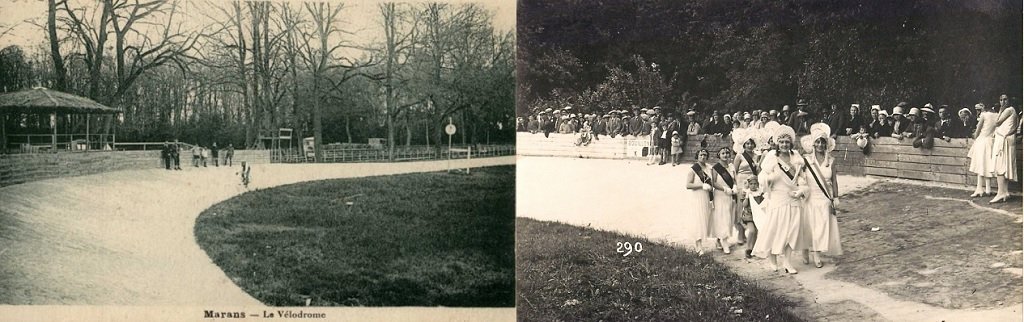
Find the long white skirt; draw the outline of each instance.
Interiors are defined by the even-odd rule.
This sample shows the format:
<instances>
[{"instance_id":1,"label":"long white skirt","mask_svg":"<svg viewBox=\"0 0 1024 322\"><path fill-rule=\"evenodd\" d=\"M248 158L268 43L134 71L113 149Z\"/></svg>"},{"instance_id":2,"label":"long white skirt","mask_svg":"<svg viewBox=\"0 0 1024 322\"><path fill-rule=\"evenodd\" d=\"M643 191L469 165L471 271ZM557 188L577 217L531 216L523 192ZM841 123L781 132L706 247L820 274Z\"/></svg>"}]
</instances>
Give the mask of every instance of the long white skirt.
<instances>
[{"instance_id":1,"label":"long white skirt","mask_svg":"<svg viewBox=\"0 0 1024 322\"><path fill-rule=\"evenodd\" d=\"M783 254L785 247L789 246L797 251L802 245L806 245L805 237L801 235L803 202L791 202L786 195L773 194L770 201L766 203L765 215L766 219L763 226L758 226L758 234L753 253L761 257Z\"/></svg>"},{"instance_id":2,"label":"long white skirt","mask_svg":"<svg viewBox=\"0 0 1024 322\"><path fill-rule=\"evenodd\" d=\"M968 157L971 159L969 167L969 171L978 175L985 177L994 177L995 161L992 157L993 142L993 138L989 137L980 137L976 139L968 152Z\"/></svg>"},{"instance_id":3,"label":"long white skirt","mask_svg":"<svg viewBox=\"0 0 1024 322\"><path fill-rule=\"evenodd\" d=\"M825 198L810 198L807 202L807 207L804 216L805 227L809 230L810 243L809 250L822 252L828 255L842 255L839 229L836 217L831 214L831 204L829 200Z\"/></svg>"},{"instance_id":4,"label":"long white skirt","mask_svg":"<svg viewBox=\"0 0 1024 322\"><path fill-rule=\"evenodd\" d=\"M714 193L714 209L712 210L711 227L712 229L711 234L714 238L727 239L732 236L736 221L735 216L734 207L735 203L730 195L716 190Z\"/></svg>"},{"instance_id":5,"label":"long white skirt","mask_svg":"<svg viewBox=\"0 0 1024 322\"><path fill-rule=\"evenodd\" d=\"M690 214L688 222L691 224L692 229L691 231L693 240L700 240L715 237L711 235L712 229L712 209L708 192L704 190L698 189L696 190L689 190L688 193L694 194L695 205L691 207L686 207L686 213Z\"/></svg>"},{"instance_id":6,"label":"long white skirt","mask_svg":"<svg viewBox=\"0 0 1024 322\"><path fill-rule=\"evenodd\" d=\"M1014 181L1018 181L1017 164L1017 153L1015 145L1015 136L1004 137L997 134L992 144L993 164L993 173L996 175L1004 175L1009 180Z\"/></svg>"}]
</instances>

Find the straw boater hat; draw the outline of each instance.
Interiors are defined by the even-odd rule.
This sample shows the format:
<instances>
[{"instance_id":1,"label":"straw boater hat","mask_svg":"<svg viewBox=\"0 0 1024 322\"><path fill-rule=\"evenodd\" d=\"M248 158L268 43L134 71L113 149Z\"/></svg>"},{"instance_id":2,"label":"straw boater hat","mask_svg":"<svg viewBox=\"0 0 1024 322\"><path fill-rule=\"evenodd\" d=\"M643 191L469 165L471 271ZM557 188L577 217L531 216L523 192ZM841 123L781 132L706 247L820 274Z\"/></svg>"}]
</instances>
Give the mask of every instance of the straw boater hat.
<instances>
[{"instance_id":1,"label":"straw boater hat","mask_svg":"<svg viewBox=\"0 0 1024 322\"><path fill-rule=\"evenodd\" d=\"M827 144L826 152L830 152L834 150L836 146L836 140L830 136L831 130L827 124L821 123L816 123L811 126L810 130L810 134L801 138L801 142L804 152L809 153L814 152L814 142L822 137L826 140Z\"/></svg>"}]
</instances>

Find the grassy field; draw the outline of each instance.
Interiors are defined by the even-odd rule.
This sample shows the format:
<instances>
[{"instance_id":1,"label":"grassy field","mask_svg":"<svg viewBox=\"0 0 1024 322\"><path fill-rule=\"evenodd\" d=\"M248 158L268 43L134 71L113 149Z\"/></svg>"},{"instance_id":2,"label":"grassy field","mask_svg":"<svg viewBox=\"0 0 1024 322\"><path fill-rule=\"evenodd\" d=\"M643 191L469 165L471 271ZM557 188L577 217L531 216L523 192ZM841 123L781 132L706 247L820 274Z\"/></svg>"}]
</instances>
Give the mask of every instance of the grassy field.
<instances>
[{"instance_id":1,"label":"grassy field","mask_svg":"<svg viewBox=\"0 0 1024 322\"><path fill-rule=\"evenodd\" d=\"M244 290L268 306L303 306L307 297L317 306L413 306L514 307L514 245L515 169L512 165L477 169L469 176L440 173L428 173L309 182L247 193L211 207L199 216L195 229L198 242L214 261Z\"/></svg>"},{"instance_id":2,"label":"grassy field","mask_svg":"<svg viewBox=\"0 0 1024 322\"><path fill-rule=\"evenodd\" d=\"M960 200L947 200L941 198L968 199L969 191L893 183L880 183L843 197L838 214L845 253L839 260L836 271L831 272L828 276L881 290L899 299L916 301L951 309L996 307L1022 302L1021 267L1021 247L1022 233L1020 219L1022 203L1020 198L1012 198L1012 202L988 205L989 197L972 199L979 206L1005 210L1017 217L973 207Z\"/></svg>"},{"instance_id":3,"label":"grassy field","mask_svg":"<svg viewBox=\"0 0 1024 322\"><path fill-rule=\"evenodd\" d=\"M708 256L699 257L693 252L614 233L556 223L517 218L516 256L517 260L517 314L520 321L800 321L786 309L791 303L769 292L754 282L744 280ZM617 252L616 242L641 242L644 250L625 257Z\"/></svg>"}]
</instances>

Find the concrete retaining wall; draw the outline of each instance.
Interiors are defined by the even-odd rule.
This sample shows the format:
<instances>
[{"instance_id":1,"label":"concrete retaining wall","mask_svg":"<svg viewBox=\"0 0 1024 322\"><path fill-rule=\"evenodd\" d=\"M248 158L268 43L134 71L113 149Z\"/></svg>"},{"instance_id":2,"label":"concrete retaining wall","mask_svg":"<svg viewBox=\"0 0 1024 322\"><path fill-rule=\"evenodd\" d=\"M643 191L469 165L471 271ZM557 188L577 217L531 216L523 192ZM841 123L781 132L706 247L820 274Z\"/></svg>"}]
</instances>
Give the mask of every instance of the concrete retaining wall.
<instances>
[{"instance_id":1,"label":"concrete retaining wall","mask_svg":"<svg viewBox=\"0 0 1024 322\"><path fill-rule=\"evenodd\" d=\"M92 151L88 152L69 152L26 154L16 154L0 155L0 186L4 186L51 178L86 175L112 171L158 168L163 166L160 156L160 151ZM269 150L240 150L235 152L234 162L245 161L256 163L268 163L270 159ZM181 160L183 166L190 166L191 158L187 151L182 151Z\"/></svg>"}]
</instances>

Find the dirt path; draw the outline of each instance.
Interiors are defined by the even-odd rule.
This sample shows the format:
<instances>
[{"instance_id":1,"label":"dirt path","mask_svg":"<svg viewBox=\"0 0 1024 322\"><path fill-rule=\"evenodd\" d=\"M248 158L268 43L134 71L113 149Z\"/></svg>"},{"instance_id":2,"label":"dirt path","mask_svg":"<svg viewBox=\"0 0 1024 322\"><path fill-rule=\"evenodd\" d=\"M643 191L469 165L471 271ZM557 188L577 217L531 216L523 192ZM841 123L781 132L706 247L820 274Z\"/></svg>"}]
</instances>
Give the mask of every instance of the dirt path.
<instances>
[{"instance_id":1,"label":"dirt path","mask_svg":"<svg viewBox=\"0 0 1024 322\"><path fill-rule=\"evenodd\" d=\"M256 306L261 304L236 286L196 244L193 229L196 217L203 209L243 192L233 169L221 168L189 168L184 171L149 170L127 171L41 181L0 188L0 284L0 304L163 305ZM302 181L444 170L448 166L445 161L402 163L286 165L256 165L252 172L254 188L264 188ZM515 164L514 156L482 159L452 161L453 166L482 166Z\"/></svg>"},{"instance_id":2,"label":"dirt path","mask_svg":"<svg viewBox=\"0 0 1024 322\"><path fill-rule=\"evenodd\" d=\"M693 199L682 185L689 166L647 166L637 161L599 160L556 158L520 157L517 163L517 216L555 221L642 236L687 247L693 247L686 226L685 208ZM800 274L790 275L771 272L766 260L745 260L740 251L728 256L713 251L717 259L733 268L737 272L796 300L795 312L811 320L848 321L918 321L922 320L969 321L1020 321L1022 304L1016 303L1003 308L988 310L951 310L915 302L894 299L882 292L855 284L824 278L831 269L817 269L799 264ZM840 176L840 191L844 193L861 189L877 180L869 178Z\"/></svg>"}]
</instances>

